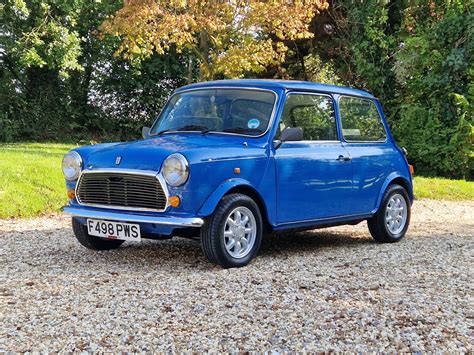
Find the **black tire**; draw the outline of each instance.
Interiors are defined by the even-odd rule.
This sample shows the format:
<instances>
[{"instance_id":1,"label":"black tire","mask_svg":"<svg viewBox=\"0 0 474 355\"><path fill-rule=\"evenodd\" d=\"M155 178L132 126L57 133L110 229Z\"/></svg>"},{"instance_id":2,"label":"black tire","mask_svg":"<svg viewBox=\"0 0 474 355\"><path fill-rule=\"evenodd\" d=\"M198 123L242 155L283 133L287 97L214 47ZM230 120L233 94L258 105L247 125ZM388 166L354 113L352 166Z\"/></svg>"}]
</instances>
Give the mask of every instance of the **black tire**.
<instances>
[{"instance_id":1,"label":"black tire","mask_svg":"<svg viewBox=\"0 0 474 355\"><path fill-rule=\"evenodd\" d=\"M225 268L240 267L244 266L251 262L253 258L257 255L261 245L263 230L263 224L261 214L258 206L251 198L246 195L240 194L230 194L223 197L216 208L213 214L207 218L201 229L201 244L203 251L209 262L220 265ZM225 246L224 230L226 221L230 213L236 208L241 206L245 207L251 211L255 219L257 232L256 232L255 241L251 250L247 255L241 258L235 258L228 252Z\"/></svg>"},{"instance_id":2,"label":"black tire","mask_svg":"<svg viewBox=\"0 0 474 355\"><path fill-rule=\"evenodd\" d=\"M377 242L386 243L391 243L400 241L405 235L409 226L410 221L411 207L410 200L407 191L401 185L393 184L388 187L385 193L378 211L374 216L367 221L369 230L372 236ZM404 198L406 203L407 217L403 229L395 234L390 231L385 221L385 213L390 200L396 194L400 195Z\"/></svg>"},{"instance_id":3,"label":"black tire","mask_svg":"<svg viewBox=\"0 0 474 355\"><path fill-rule=\"evenodd\" d=\"M79 222L79 220L73 217L72 220L72 225L75 236L79 243L85 247L92 250L108 250L115 249L119 247L123 244L124 240L113 240L105 239L89 235L87 231L87 227Z\"/></svg>"}]
</instances>

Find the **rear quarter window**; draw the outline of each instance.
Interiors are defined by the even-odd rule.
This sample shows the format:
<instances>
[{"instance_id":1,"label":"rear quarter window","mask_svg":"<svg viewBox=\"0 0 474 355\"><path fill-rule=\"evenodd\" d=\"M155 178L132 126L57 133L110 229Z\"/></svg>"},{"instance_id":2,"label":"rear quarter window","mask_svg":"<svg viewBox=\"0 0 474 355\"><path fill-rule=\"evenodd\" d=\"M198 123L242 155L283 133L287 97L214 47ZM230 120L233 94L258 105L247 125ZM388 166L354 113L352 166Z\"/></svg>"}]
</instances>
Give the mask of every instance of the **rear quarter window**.
<instances>
[{"instance_id":1,"label":"rear quarter window","mask_svg":"<svg viewBox=\"0 0 474 355\"><path fill-rule=\"evenodd\" d=\"M386 132L378 111L373 101L359 98L347 97L342 96L339 100L339 106L343 136L346 141L351 142L382 142L386 140Z\"/></svg>"}]
</instances>

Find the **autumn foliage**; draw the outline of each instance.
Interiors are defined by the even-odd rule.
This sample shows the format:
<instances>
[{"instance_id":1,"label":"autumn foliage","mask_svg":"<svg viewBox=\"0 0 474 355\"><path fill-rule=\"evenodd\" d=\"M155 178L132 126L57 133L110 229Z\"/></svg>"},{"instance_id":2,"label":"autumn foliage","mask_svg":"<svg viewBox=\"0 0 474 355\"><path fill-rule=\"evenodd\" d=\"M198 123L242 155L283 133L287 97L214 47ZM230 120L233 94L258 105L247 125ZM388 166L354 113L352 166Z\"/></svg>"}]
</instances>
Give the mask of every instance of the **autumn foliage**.
<instances>
[{"instance_id":1,"label":"autumn foliage","mask_svg":"<svg viewBox=\"0 0 474 355\"><path fill-rule=\"evenodd\" d=\"M231 1L175 0L168 1L154 0L127 0L121 10L103 24L101 29L105 33L121 36L123 42L117 52L132 60L139 60L149 57L154 51L162 55L173 45L178 52L187 51L199 63L200 79L212 79L219 75L231 78L243 77L248 72L263 72L267 66L283 62L288 49L284 42L300 39L310 38L314 36L307 27L315 15L329 6L325 0L288 1Z\"/></svg>"},{"instance_id":2,"label":"autumn foliage","mask_svg":"<svg viewBox=\"0 0 474 355\"><path fill-rule=\"evenodd\" d=\"M36 140L115 141L139 137L142 126L151 124L172 92L185 84L210 79L241 78L270 78L302 80L350 86L369 91L380 99L397 143L407 149L409 161L414 164L418 174L474 178L473 128L474 106L474 2L463 0L368 1L356 0L288 0L282 1L200 0L0 0L0 141Z\"/></svg>"}]
</instances>

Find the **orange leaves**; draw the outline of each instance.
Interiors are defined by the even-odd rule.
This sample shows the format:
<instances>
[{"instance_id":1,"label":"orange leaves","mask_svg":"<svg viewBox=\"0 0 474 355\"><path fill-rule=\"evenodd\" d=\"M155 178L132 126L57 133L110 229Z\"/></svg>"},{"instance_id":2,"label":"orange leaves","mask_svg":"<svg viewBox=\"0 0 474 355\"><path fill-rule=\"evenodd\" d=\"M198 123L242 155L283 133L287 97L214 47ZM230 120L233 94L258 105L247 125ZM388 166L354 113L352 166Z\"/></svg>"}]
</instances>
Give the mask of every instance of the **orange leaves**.
<instances>
[{"instance_id":1,"label":"orange leaves","mask_svg":"<svg viewBox=\"0 0 474 355\"><path fill-rule=\"evenodd\" d=\"M325 0L287 1L252 1L232 0L228 1L196 0L126 0L122 9L101 26L103 32L122 37L122 44L118 52L131 59L140 60L156 52L163 55L172 43L179 51L186 49L200 62L201 78L210 79L219 74L229 77L240 77L246 72L262 72L269 64L277 64L284 59L287 48L282 41L309 38L313 36L308 27L315 14L329 6Z\"/></svg>"}]
</instances>

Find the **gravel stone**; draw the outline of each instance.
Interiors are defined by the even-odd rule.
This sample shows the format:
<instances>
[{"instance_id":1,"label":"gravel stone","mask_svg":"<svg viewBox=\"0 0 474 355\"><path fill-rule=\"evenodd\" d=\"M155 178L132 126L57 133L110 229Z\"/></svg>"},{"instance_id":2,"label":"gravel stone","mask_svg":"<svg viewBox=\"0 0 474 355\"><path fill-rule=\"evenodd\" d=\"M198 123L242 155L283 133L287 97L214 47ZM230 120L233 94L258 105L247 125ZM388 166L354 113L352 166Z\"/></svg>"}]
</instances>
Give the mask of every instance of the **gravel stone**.
<instances>
[{"instance_id":1,"label":"gravel stone","mask_svg":"<svg viewBox=\"0 0 474 355\"><path fill-rule=\"evenodd\" d=\"M458 202L419 200L414 203L411 227L406 238L397 244L376 244L370 236L365 223L307 232L276 234L265 238L259 257L246 268L224 270L206 262L197 241L179 238L163 241L145 241L137 244L127 243L115 251L95 252L82 247L74 239L68 216L55 215L26 220L0 220L0 351L163 351L167 352L190 351L348 351L419 352L423 351L470 352L474 351L473 272L474 201Z\"/></svg>"}]
</instances>

